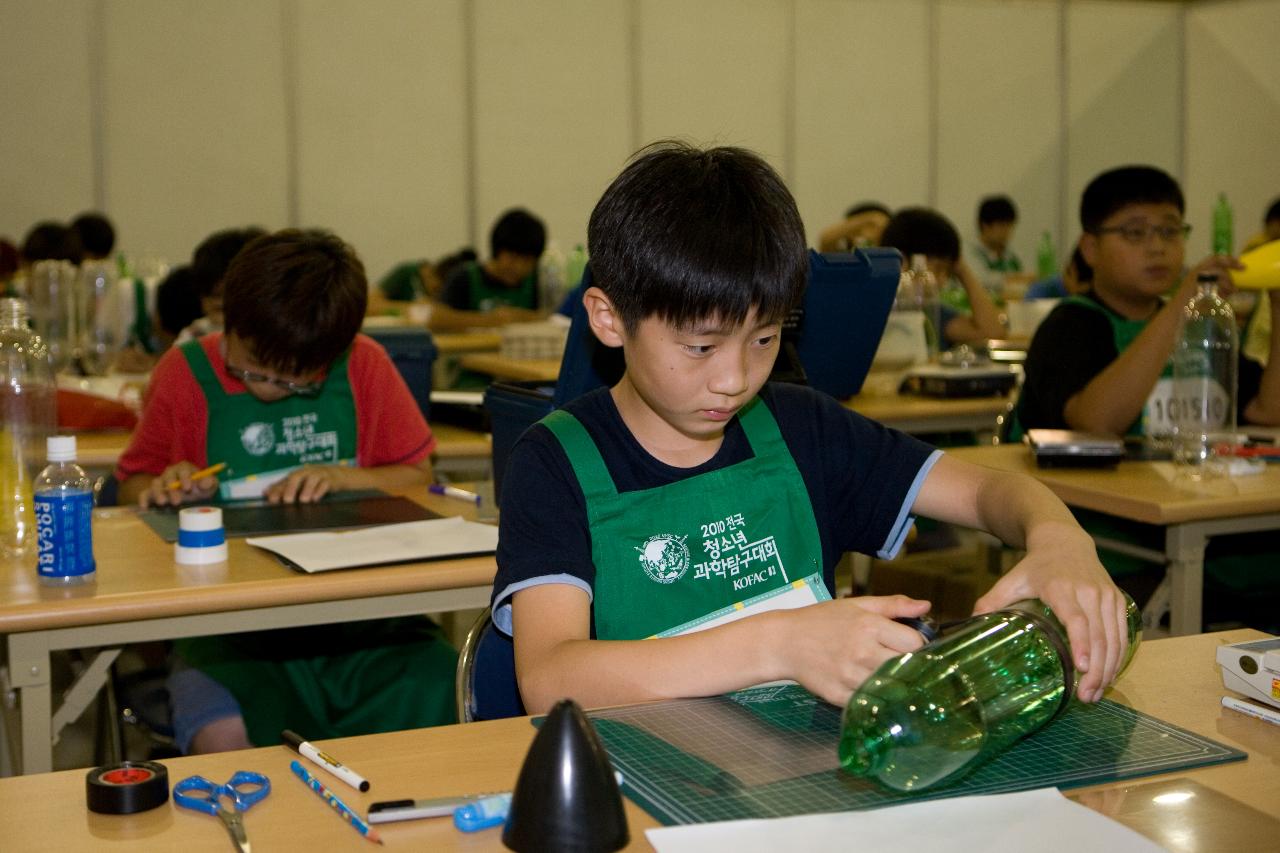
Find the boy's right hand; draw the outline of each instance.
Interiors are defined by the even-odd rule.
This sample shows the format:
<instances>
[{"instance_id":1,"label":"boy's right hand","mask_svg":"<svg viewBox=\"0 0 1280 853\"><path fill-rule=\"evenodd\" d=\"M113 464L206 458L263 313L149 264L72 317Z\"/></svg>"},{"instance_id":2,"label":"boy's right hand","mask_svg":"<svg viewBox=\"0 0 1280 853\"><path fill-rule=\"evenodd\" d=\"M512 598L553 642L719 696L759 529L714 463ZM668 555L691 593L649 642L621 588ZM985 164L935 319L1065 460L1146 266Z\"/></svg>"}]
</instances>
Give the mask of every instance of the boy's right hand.
<instances>
[{"instance_id":1,"label":"boy's right hand","mask_svg":"<svg viewBox=\"0 0 1280 853\"><path fill-rule=\"evenodd\" d=\"M1202 273L1215 273L1218 277L1217 289L1221 296L1226 297L1235 292L1231 271L1245 269L1244 265L1235 256L1212 254L1203 259L1188 271L1179 287L1177 301L1179 305L1185 304L1196 291L1198 276Z\"/></svg>"},{"instance_id":2,"label":"boy's right hand","mask_svg":"<svg viewBox=\"0 0 1280 853\"><path fill-rule=\"evenodd\" d=\"M165 468L162 474L152 480L148 488L139 495L139 506L144 509L150 506L177 506L185 503L205 500L211 497L218 489L218 479L215 474L192 481L191 475L201 469L185 460ZM178 484L176 488L168 488L174 482Z\"/></svg>"},{"instance_id":3,"label":"boy's right hand","mask_svg":"<svg viewBox=\"0 0 1280 853\"><path fill-rule=\"evenodd\" d=\"M921 617L931 608L929 602L896 595L879 597L870 596L839 599L793 610L774 611L785 627L778 646L779 654L783 656L781 677L793 679L825 701L843 707L857 688L887 660L922 647L923 641L919 631L892 620L902 617Z\"/></svg>"}]
</instances>

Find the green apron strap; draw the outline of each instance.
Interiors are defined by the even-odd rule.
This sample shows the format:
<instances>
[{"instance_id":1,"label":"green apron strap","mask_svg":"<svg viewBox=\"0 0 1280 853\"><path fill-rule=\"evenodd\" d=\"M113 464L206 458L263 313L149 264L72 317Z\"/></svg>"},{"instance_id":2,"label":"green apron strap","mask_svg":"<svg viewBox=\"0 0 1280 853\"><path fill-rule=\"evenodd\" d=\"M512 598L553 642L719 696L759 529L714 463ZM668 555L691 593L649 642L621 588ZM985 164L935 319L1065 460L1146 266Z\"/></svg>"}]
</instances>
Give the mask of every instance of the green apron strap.
<instances>
[{"instance_id":1,"label":"green apron strap","mask_svg":"<svg viewBox=\"0 0 1280 853\"><path fill-rule=\"evenodd\" d=\"M588 507L592 506L594 498L611 497L619 494L595 443L580 421L568 412L557 409L542 419L541 423L547 427L559 441L565 452L583 490Z\"/></svg>"},{"instance_id":2,"label":"green apron strap","mask_svg":"<svg viewBox=\"0 0 1280 853\"><path fill-rule=\"evenodd\" d=\"M198 338L182 343L179 348L206 397L210 402L226 395L224 390Z\"/></svg>"},{"instance_id":3,"label":"green apron strap","mask_svg":"<svg viewBox=\"0 0 1280 853\"><path fill-rule=\"evenodd\" d=\"M739 421L755 455L760 456L775 452L782 452L790 455L776 421L758 395L743 407L738 414Z\"/></svg>"}]
</instances>

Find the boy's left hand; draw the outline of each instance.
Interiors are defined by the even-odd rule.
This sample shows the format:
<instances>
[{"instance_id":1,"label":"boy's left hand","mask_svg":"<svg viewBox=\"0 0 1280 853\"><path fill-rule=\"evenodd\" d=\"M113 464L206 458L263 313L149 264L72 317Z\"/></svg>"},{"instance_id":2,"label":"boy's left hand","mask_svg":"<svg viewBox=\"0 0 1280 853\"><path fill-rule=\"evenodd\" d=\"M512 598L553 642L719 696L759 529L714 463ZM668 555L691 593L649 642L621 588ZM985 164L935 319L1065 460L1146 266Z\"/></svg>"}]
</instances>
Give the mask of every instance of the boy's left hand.
<instances>
[{"instance_id":1,"label":"boy's left hand","mask_svg":"<svg viewBox=\"0 0 1280 853\"><path fill-rule=\"evenodd\" d=\"M264 496L269 503L308 503L318 501L327 494L344 489L344 466L305 466L294 471L285 478L266 489Z\"/></svg>"},{"instance_id":2,"label":"boy's left hand","mask_svg":"<svg viewBox=\"0 0 1280 853\"><path fill-rule=\"evenodd\" d=\"M1046 603L1067 629L1075 666L1080 673L1077 694L1082 701L1093 702L1101 699L1105 688L1115 678L1127 648L1126 601L1098 560L1094 543L1082 530L1056 523L1038 529L1025 557L975 604L975 613L991 612L1028 598L1038 598Z\"/></svg>"}]
</instances>

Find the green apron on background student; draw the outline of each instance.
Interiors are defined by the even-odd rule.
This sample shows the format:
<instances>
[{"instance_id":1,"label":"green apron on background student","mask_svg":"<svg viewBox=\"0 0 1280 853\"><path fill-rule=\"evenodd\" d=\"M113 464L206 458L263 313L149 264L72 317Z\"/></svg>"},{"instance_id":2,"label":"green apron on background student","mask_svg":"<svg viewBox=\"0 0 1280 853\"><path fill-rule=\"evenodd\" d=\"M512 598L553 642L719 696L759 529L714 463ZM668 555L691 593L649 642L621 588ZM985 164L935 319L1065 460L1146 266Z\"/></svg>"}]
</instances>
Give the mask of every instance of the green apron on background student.
<instances>
[{"instance_id":1,"label":"green apron on background student","mask_svg":"<svg viewBox=\"0 0 1280 853\"><path fill-rule=\"evenodd\" d=\"M652 489L619 493L593 440L579 421L560 410L542 421L562 444L585 495L596 576L593 595L594 631L598 639L627 640L684 632L716 614L724 614L754 598L801 591L810 602L831 597L822 579L821 544L807 489L766 405L758 398L739 412L739 420L755 456L736 464Z\"/></svg>"},{"instance_id":2,"label":"green apron on background student","mask_svg":"<svg viewBox=\"0 0 1280 853\"><path fill-rule=\"evenodd\" d=\"M401 618L179 640L175 645L182 658L226 686L240 704L251 742L261 745L276 743L283 727L299 731L312 740L456 722L452 691L457 652L441 637L439 627L424 617ZM357 434L354 398L347 377L348 352L333 363L318 397L291 396L268 404L249 394L227 395L198 341L190 341L181 348L208 401L207 460L227 463L220 496L250 497L298 466L314 464L355 464Z\"/></svg>"},{"instance_id":3,"label":"green apron on background student","mask_svg":"<svg viewBox=\"0 0 1280 853\"><path fill-rule=\"evenodd\" d=\"M466 265L469 282L470 310L481 311L489 311L501 305L530 309L537 307L537 282L535 274L531 274L522 279L515 287L493 286L483 273L478 263L471 262Z\"/></svg>"}]
</instances>

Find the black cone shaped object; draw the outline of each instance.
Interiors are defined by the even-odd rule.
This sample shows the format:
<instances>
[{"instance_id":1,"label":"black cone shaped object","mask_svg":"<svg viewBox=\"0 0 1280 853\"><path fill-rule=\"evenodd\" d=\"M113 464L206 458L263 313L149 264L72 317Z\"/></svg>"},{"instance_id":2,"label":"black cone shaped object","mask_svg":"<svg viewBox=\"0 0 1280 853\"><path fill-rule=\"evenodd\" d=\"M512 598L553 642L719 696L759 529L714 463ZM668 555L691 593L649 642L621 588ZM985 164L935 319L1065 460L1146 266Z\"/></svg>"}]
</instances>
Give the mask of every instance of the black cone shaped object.
<instances>
[{"instance_id":1,"label":"black cone shaped object","mask_svg":"<svg viewBox=\"0 0 1280 853\"><path fill-rule=\"evenodd\" d=\"M558 853L608 853L624 847L630 839L620 792L605 750L582 709L571 700L563 700L554 707L541 726L527 754L517 782L502 839L507 848L524 853L549 850Z\"/></svg>"}]
</instances>

